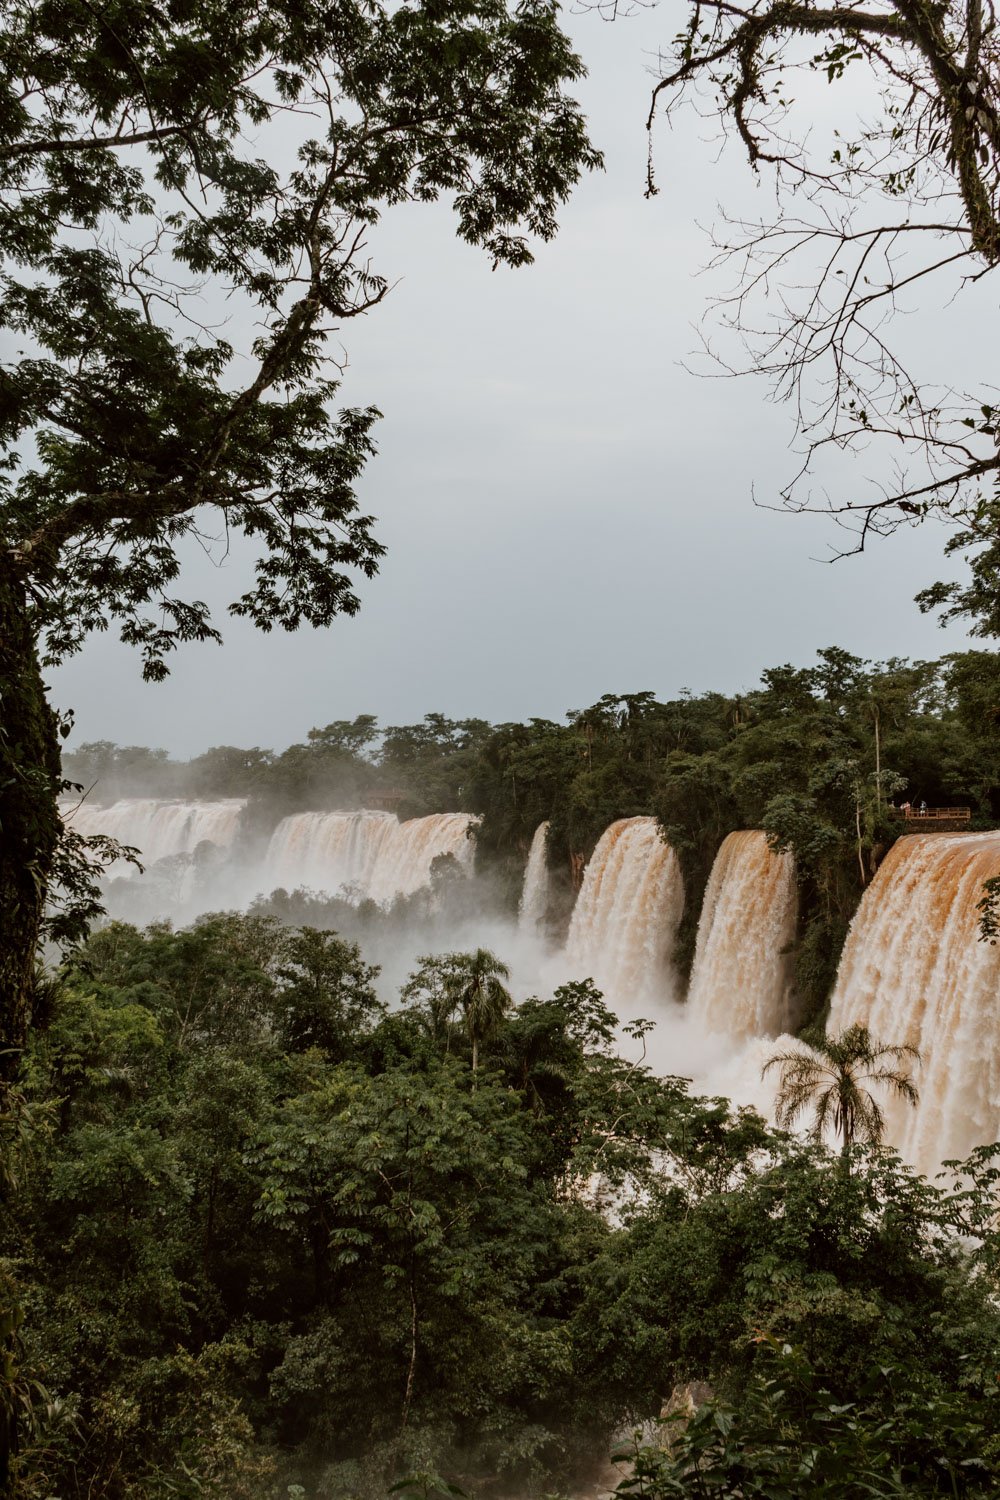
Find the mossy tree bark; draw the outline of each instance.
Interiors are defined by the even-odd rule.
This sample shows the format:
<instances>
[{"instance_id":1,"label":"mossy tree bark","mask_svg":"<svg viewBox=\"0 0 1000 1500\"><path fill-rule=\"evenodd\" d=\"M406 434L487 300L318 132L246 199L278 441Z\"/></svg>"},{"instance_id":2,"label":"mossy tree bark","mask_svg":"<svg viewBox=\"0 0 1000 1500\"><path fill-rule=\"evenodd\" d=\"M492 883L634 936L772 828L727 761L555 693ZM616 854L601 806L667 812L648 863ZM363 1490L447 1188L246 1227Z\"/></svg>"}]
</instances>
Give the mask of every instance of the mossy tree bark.
<instances>
[{"instance_id":1,"label":"mossy tree bark","mask_svg":"<svg viewBox=\"0 0 1000 1500\"><path fill-rule=\"evenodd\" d=\"M0 556L0 911L4 920L0 940L0 1089L10 1081L17 1069L31 1017L33 977L48 882L61 829L57 799L60 780L60 754L57 716L48 703L23 584Z\"/></svg>"}]
</instances>

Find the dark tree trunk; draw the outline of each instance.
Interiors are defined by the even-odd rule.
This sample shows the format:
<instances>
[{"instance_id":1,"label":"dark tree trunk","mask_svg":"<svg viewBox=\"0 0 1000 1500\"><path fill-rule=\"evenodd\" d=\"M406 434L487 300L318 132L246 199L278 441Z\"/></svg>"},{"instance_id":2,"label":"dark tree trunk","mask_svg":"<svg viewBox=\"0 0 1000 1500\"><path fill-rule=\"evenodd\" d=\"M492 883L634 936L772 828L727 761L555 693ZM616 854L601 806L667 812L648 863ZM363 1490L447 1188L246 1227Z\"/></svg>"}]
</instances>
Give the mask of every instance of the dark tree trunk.
<instances>
[{"instance_id":1,"label":"dark tree trunk","mask_svg":"<svg viewBox=\"0 0 1000 1500\"><path fill-rule=\"evenodd\" d=\"M48 704L23 586L0 555L0 1090L16 1071L30 1022L34 968L47 886L60 830L57 801L60 777L60 756L57 717Z\"/></svg>"},{"instance_id":2,"label":"dark tree trunk","mask_svg":"<svg viewBox=\"0 0 1000 1500\"><path fill-rule=\"evenodd\" d=\"M317 1303L325 1305L328 1297L329 1281L327 1260L330 1236L322 1223L317 1221L311 1225L309 1233L314 1275L314 1295Z\"/></svg>"}]
</instances>

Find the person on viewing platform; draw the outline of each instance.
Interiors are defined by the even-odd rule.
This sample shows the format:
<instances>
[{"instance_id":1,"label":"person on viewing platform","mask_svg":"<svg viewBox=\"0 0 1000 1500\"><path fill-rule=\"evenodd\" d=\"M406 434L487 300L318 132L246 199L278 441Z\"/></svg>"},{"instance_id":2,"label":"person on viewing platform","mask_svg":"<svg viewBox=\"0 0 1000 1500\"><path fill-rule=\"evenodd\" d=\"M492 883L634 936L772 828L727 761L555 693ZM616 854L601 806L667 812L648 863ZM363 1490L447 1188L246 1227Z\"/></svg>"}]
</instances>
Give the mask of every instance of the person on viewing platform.
<instances>
[{"instance_id":1,"label":"person on viewing platform","mask_svg":"<svg viewBox=\"0 0 1000 1500\"><path fill-rule=\"evenodd\" d=\"M920 816L926 816L927 812L927 805L925 800L922 800L920 804L919 809Z\"/></svg>"},{"instance_id":2,"label":"person on viewing platform","mask_svg":"<svg viewBox=\"0 0 1000 1500\"><path fill-rule=\"evenodd\" d=\"M912 804L907 800L902 804L900 809L904 816L908 817L912 810Z\"/></svg>"}]
</instances>

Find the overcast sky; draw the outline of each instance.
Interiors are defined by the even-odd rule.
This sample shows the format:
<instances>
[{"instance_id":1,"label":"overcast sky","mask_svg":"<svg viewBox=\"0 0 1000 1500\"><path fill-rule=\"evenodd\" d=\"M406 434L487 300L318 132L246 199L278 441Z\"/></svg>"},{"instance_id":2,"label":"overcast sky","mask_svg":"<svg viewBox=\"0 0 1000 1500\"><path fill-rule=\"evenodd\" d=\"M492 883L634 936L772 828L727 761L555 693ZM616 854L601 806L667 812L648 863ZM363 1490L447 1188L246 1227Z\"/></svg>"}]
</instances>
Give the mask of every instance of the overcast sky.
<instances>
[{"instance_id":1,"label":"overcast sky","mask_svg":"<svg viewBox=\"0 0 1000 1500\"><path fill-rule=\"evenodd\" d=\"M399 283L386 303L348 330L344 405L377 404L385 414L360 498L389 550L379 578L362 588L363 613L326 631L262 636L240 622L223 622L227 643L182 650L166 685L143 686L135 656L103 637L54 676L55 700L77 711L76 741L99 738L161 746L184 756L220 743L284 747L313 725L372 711L385 723L413 722L428 711L501 720L561 716L609 691L733 689L752 685L766 665L809 662L816 648L836 643L867 657L934 656L967 644L960 630L941 631L910 602L916 590L946 573L939 528L913 530L833 567L822 561L838 538L830 522L755 509L750 493L771 498L792 467L790 418L758 382L701 381L681 366L714 283L699 274L717 201L746 203L754 192L744 160L699 140L695 121L658 143L660 197L643 199L650 56L676 23L666 7L609 26L591 12L568 21L591 72L579 91L608 167L582 184L563 216L561 234L528 269L492 273L483 254L457 242L446 205L396 210L372 240L379 268ZM238 556L221 569L195 559L187 592L223 605L245 587Z\"/></svg>"}]
</instances>

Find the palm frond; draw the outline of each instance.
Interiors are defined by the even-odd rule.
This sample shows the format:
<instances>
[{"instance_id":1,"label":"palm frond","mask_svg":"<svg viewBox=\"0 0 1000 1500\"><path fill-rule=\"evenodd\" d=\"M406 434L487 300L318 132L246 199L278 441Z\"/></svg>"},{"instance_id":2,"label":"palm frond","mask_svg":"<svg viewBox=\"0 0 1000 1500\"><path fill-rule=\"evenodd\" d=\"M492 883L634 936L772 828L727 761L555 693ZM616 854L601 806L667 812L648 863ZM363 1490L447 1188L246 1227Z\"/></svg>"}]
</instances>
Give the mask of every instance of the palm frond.
<instances>
[{"instance_id":1,"label":"palm frond","mask_svg":"<svg viewBox=\"0 0 1000 1500\"><path fill-rule=\"evenodd\" d=\"M810 1040L809 1050L785 1050L770 1057L761 1070L762 1079L775 1067L781 1070L775 1103L775 1122L782 1128L790 1127L807 1108L813 1108L813 1133L819 1140L830 1127L840 1136L845 1150L855 1138L877 1143L884 1136L885 1120L881 1105L864 1084L885 1087L915 1106L919 1094L910 1074L902 1070L902 1064L919 1062L919 1051L910 1045L883 1043L872 1037L867 1026L859 1022L835 1037L819 1037Z\"/></svg>"},{"instance_id":2,"label":"palm frond","mask_svg":"<svg viewBox=\"0 0 1000 1500\"><path fill-rule=\"evenodd\" d=\"M814 1108L815 1113L813 1133L817 1140L821 1140L830 1121L831 1114L835 1116L838 1103L838 1096L835 1088L831 1086L824 1090L816 1096Z\"/></svg>"},{"instance_id":3,"label":"palm frond","mask_svg":"<svg viewBox=\"0 0 1000 1500\"><path fill-rule=\"evenodd\" d=\"M862 1075L863 1079L874 1084L885 1086L914 1106L919 1102L919 1092L910 1075L902 1073L889 1069L879 1069Z\"/></svg>"}]
</instances>

